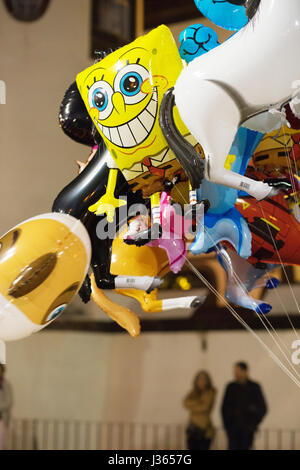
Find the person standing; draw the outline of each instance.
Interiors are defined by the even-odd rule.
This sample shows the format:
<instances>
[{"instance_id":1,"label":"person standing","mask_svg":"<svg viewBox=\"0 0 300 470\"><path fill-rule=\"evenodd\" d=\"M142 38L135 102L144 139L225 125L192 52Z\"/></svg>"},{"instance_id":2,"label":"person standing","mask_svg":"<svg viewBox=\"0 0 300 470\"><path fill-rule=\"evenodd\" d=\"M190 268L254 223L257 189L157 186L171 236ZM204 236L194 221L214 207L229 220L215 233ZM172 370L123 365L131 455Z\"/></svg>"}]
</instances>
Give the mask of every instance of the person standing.
<instances>
[{"instance_id":1,"label":"person standing","mask_svg":"<svg viewBox=\"0 0 300 470\"><path fill-rule=\"evenodd\" d=\"M209 374L205 371L200 371L195 377L192 391L187 395L183 402L184 407L190 412L189 424L186 431L187 435L187 445L189 450L209 450L215 431L211 419L211 414L215 399L216 391L212 384Z\"/></svg>"},{"instance_id":2,"label":"person standing","mask_svg":"<svg viewBox=\"0 0 300 470\"><path fill-rule=\"evenodd\" d=\"M13 404L12 389L10 384L5 378L5 366L2 364L0 364L0 450L5 450L5 445L8 428L10 420L12 404Z\"/></svg>"},{"instance_id":3,"label":"person standing","mask_svg":"<svg viewBox=\"0 0 300 470\"><path fill-rule=\"evenodd\" d=\"M255 433L259 425L262 421L267 411L267 407L262 390L259 384L249 379L248 365L244 362L239 362L234 365L234 376L235 380L227 385L223 399L222 410L223 423L228 437L229 450L250 450L252 447Z\"/></svg>"}]
</instances>

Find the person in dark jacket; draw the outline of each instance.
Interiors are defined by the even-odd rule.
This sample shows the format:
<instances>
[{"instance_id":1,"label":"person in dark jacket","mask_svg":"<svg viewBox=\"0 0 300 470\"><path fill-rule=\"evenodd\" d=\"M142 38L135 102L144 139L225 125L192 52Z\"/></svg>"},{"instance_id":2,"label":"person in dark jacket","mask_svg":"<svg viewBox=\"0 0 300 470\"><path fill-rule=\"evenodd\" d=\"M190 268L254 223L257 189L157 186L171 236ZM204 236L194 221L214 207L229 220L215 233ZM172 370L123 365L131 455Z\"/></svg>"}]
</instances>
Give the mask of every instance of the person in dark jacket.
<instances>
[{"instance_id":1,"label":"person in dark jacket","mask_svg":"<svg viewBox=\"0 0 300 470\"><path fill-rule=\"evenodd\" d=\"M229 450L250 450L252 446L255 432L263 419L267 411L267 407L262 390L259 384L249 379L248 366L245 362L237 362L234 367L234 372L235 380L227 385L223 399L222 410L223 423L228 437Z\"/></svg>"}]
</instances>

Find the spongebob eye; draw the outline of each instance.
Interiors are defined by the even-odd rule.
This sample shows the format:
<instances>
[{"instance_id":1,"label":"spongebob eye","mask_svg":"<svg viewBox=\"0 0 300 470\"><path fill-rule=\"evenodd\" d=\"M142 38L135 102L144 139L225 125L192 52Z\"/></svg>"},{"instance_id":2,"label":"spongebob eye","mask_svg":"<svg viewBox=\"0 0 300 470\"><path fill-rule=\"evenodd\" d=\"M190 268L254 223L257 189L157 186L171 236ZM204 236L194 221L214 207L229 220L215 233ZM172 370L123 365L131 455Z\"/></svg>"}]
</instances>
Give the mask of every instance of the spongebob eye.
<instances>
[{"instance_id":1,"label":"spongebob eye","mask_svg":"<svg viewBox=\"0 0 300 470\"><path fill-rule=\"evenodd\" d=\"M110 115L113 109L112 99L113 91L112 87L105 81L101 80L96 82L90 87L88 96L89 104L90 108L94 108L99 111L99 115L98 119L103 120L107 119Z\"/></svg>"},{"instance_id":2,"label":"spongebob eye","mask_svg":"<svg viewBox=\"0 0 300 470\"><path fill-rule=\"evenodd\" d=\"M101 89L102 88L98 88L94 90L92 98L93 104L99 111L102 111L107 107L108 99L106 91Z\"/></svg>"},{"instance_id":3,"label":"spongebob eye","mask_svg":"<svg viewBox=\"0 0 300 470\"><path fill-rule=\"evenodd\" d=\"M134 72L127 72L122 78L120 82L120 89L122 93L128 96L133 96L137 94L140 90L143 82L142 78L138 73Z\"/></svg>"},{"instance_id":4,"label":"spongebob eye","mask_svg":"<svg viewBox=\"0 0 300 470\"><path fill-rule=\"evenodd\" d=\"M138 64L129 64L119 71L115 79L114 86L116 92L121 92L124 98L125 104L134 104L138 103L144 99L148 95L142 91L142 85L145 80L149 79L149 73L146 68Z\"/></svg>"}]
</instances>

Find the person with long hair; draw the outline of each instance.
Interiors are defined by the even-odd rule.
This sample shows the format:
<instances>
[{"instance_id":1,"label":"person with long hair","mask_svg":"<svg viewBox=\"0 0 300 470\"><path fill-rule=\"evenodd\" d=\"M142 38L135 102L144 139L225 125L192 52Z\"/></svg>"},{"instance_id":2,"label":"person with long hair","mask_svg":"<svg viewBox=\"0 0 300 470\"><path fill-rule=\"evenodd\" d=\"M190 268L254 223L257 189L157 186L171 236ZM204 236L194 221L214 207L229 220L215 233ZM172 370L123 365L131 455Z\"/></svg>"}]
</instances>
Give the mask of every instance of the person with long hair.
<instances>
[{"instance_id":1,"label":"person with long hair","mask_svg":"<svg viewBox=\"0 0 300 470\"><path fill-rule=\"evenodd\" d=\"M184 407L189 411L190 415L189 420L189 424L186 431L187 435L187 445L189 450L209 450L215 431L214 427L211 420L211 414L215 400L216 392L209 374L205 371L199 371L195 377L193 385L193 388L186 397L183 402Z\"/></svg>"}]
</instances>

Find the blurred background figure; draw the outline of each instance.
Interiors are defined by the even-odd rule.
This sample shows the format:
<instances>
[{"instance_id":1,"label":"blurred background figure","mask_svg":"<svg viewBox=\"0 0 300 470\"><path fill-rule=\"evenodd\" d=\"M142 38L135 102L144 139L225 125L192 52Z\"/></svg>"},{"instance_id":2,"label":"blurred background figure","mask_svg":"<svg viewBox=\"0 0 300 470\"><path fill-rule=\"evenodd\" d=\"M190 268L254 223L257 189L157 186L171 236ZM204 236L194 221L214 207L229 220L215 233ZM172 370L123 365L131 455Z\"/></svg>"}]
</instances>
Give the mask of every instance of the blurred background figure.
<instances>
[{"instance_id":1,"label":"blurred background figure","mask_svg":"<svg viewBox=\"0 0 300 470\"><path fill-rule=\"evenodd\" d=\"M267 411L266 403L261 388L259 384L249 379L248 365L244 362L239 362L234 365L234 376L235 380L227 385L223 399L222 410L223 421L228 439L229 450L250 450L252 446L255 432L263 419Z\"/></svg>"},{"instance_id":2,"label":"blurred background figure","mask_svg":"<svg viewBox=\"0 0 300 470\"><path fill-rule=\"evenodd\" d=\"M11 410L13 402L12 393L12 389L10 383L6 380L5 375L5 366L2 364L0 364L0 450L5 450L5 443L11 415Z\"/></svg>"},{"instance_id":3,"label":"blurred background figure","mask_svg":"<svg viewBox=\"0 0 300 470\"><path fill-rule=\"evenodd\" d=\"M215 431L211 419L211 414L215 399L216 391L212 384L212 381L209 375L206 371L200 371L196 376L194 380L193 389L185 398L183 404L186 409L189 410L190 414L189 424L186 431L187 435L187 445L189 450L209 450Z\"/></svg>"}]
</instances>

